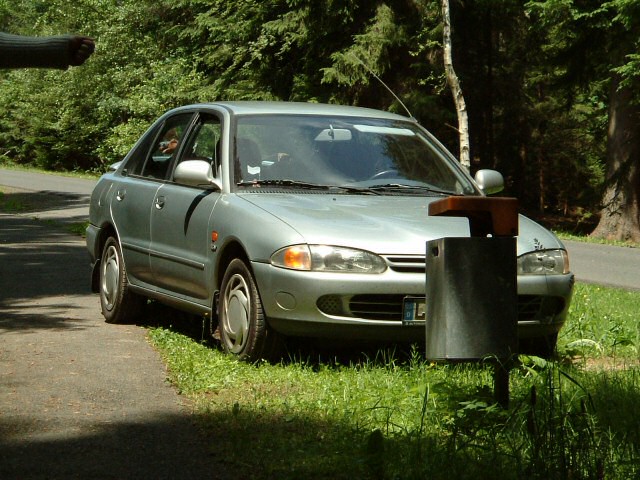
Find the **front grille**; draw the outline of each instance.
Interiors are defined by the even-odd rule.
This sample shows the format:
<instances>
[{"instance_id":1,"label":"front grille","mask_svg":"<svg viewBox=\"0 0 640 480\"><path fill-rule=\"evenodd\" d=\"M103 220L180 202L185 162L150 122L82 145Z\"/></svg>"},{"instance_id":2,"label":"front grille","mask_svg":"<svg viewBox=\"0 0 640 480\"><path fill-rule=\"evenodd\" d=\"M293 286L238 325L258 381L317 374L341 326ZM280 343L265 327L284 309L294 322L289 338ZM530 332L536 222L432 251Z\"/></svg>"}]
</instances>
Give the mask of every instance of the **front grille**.
<instances>
[{"instance_id":1,"label":"front grille","mask_svg":"<svg viewBox=\"0 0 640 480\"><path fill-rule=\"evenodd\" d=\"M347 314L345 309L343 306L342 297L335 295L327 295L322 297L317 300L317 306L320 311L328 315L337 316L346 316Z\"/></svg>"},{"instance_id":2,"label":"front grille","mask_svg":"<svg viewBox=\"0 0 640 480\"><path fill-rule=\"evenodd\" d=\"M350 317L372 320L402 321L404 295L368 295L362 294L349 297L337 295L326 295L317 300L318 309L328 315ZM528 295L519 295L517 302L518 321L527 321L547 318L561 312L564 307L564 299L557 297L548 297Z\"/></svg>"},{"instance_id":3,"label":"front grille","mask_svg":"<svg viewBox=\"0 0 640 480\"><path fill-rule=\"evenodd\" d=\"M335 295L327 295L318 299L317 304L318 309L327 315L360 318L371 320L384 320L393 321L402 319L403 295L355 295L350 297Z\"/></svg>"},{"instance_id":4,"label":"front grille","mask_svg":"<svg viewBox=\"0 0 640 480\"><path fill-rule=\"evenodd\" d=\"M558 314L565 308L565 300L561 297L552 297L528 295L518 295L518 320L520 321L549 319Z\"/></svg>"},{"instance_id":5,"label":"front grille","mask_svg":"<svg viewBox=\"0 0 640 480\"><path fill-rule=\"evenodd\" d=\"M364 318L372 320L388 320L393 321L398 320L402 320L403 304L404 295L355 295L350 300L348 306L353 317Z\"/></svg>"},{"instance_id":6,"label":"front grille","mask_svg":"<svg viewBox=\"0 0 640 480\"><path fill-rule=\"evenodd\" d=\"M393 271L401 273L425 273L426 269L425 256L417 255L390 255L384 257L390 269Z\"/></svg>"},{"instance_id":7,"label":"front grille","mask_svg":"<svg viewBox=\"0 0 640 480\"><path fill-rule=\"evenodd\" d=\"M542 306L543 302L543 297L539 296L527 295L520 295L517 302L518 320L523 321L532 320L536 318L541 311Z\"/></svg>"}]
</instances>

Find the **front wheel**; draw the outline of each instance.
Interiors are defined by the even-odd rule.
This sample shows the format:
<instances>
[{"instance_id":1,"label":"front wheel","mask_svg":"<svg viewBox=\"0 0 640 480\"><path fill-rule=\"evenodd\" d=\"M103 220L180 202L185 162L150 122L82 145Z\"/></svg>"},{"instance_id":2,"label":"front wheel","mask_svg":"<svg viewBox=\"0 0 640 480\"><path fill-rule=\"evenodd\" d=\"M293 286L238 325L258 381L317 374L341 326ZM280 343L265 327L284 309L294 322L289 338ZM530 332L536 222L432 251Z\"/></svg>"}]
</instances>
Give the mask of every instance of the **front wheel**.
<instances>
[{"instance_id":1,"label":"front wheel","mask_svg":"<svg viewBox=\"0 0 640 480\"><path fill-rule=\"evenodd\" d=\"M241 360L251 362L262 359L273 360L281 353L282 340L279 334L269 327L264 314L260 297L256 283L251 272L243 260L235 259L230 262L222 281L219 314L219 333L221 346L225 352L235 355Z\"/></svg>"},{"instance_id":2,"label":"front wheel","mask_svg":"<svg viewBox=\"0 0 640 480\"><path fill-rule=\"evenodd\" d=\"M127 275L119 242L113 237L109 237L104 246L101 259L100 270L100 297L102 313L108 323L132 323L140 315L145 299L129 291Z\"/></svg>"}]
</instances>

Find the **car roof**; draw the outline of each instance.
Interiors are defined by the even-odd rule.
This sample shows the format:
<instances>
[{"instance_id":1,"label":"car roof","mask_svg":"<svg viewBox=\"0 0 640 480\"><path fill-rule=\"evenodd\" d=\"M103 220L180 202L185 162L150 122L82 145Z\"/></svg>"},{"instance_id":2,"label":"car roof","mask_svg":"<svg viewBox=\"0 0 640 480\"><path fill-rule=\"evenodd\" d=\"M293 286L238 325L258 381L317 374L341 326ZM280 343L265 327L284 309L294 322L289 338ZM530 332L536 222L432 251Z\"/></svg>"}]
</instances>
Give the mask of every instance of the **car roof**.
<instances>
[{"instance_id":1,"label":"car roof","mask_svg":"<svg viewBox=\"0 0 640 480\"><path fill-rule=\"evenodd\" d=\"M175 110L190 109L205 109L208 107L217 106L227 109L231 114L238 115L284 114L307 115L321 115L366 117L397 120L408 120L415 121L408 117L389 112L369 108L332 104L328 104L305 102L263 101L221 101L217 102L188 105Z\"/></svg>"}]
</instances>

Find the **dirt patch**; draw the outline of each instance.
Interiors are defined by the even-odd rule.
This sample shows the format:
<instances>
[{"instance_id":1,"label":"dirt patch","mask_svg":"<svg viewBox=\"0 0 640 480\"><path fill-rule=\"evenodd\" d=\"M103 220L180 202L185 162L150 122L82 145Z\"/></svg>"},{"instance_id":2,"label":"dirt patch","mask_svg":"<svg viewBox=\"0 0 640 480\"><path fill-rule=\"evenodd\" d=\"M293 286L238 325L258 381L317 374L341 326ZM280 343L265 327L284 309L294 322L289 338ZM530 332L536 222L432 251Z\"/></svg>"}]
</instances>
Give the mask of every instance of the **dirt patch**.
<instances>
[{"instance_id":1,"label":"dirt patch","mask_svg":"<svg viewBox=\"0 0 640 480\"><path fill-rule=\"evenodd\" d=\"M574 363L579 365L583 364L585 369L589 371L613 371L618 370L618 371L631 369L640 367L640 359L619 358L613 357L599 357L595 358L588 358L575 360Z\"/></svg>"}]
</instances>

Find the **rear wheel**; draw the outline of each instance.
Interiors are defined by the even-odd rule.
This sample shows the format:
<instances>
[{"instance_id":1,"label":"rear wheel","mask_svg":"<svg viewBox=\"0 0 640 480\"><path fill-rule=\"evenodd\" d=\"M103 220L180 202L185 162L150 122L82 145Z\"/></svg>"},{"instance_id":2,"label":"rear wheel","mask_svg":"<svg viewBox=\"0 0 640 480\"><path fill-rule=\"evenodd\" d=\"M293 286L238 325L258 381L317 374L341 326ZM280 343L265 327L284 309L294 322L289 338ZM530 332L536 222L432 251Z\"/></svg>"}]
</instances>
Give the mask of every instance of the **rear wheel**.
<instances>
[{"instance_id":1,"label":"rear wheel","mask_svg":"<svg viewBox=\"0 0 640 480\"><path fill-rule=\"evenodd\" d=\"M250 362L262 359L273 360L281 353L282 339L280 335L269 327L263 312L262 304L256 283L251 272L245 262L239 259L233 259L227 268L221 286L221 290L218 327L221 346L225 352L235 355L241 360Z\"/></svg>"},{"instance_id":2,"label":"rear wheel","mask_svg":"<svg viewBox=\"0 0 640 480\"><path fill-rule=\"evenodd\" d=\"M104 246L101 259L100 270L100 296L102 313L108 323L131 323L141 314L145 299L137 295L129 290L127 275L119 242L113 237L109 237Z\"/></svg>"}]
</instances>

